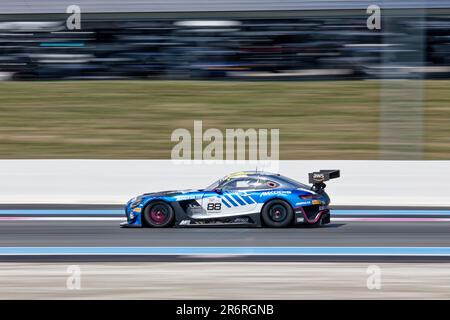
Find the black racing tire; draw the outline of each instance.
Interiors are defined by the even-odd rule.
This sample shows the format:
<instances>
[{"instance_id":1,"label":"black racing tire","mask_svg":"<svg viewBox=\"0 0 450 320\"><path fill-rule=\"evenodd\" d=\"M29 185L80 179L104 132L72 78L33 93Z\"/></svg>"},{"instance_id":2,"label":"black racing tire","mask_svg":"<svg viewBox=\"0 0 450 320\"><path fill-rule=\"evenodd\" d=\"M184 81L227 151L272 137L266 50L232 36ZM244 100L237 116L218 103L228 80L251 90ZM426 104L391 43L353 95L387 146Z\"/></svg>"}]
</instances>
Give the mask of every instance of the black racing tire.
<instances>
[{"instance_id":1,"label":"black racing tire","mask_svg":"<svg viewBox=\"0 0 450 320\"><path fill-rule=\"evenodd\" d=\"M283 200L278 199L274 199L265 204L261 212L261 216L263 221L265 225L269 227L276 228L286 227L292 224L294 217L294 212L290 204Z\"/></svg>"},{"instance_id":2,"label":"black racing tire","mask_svg":"<svg viewBox=\"0 0 450 320\"><path fill-rule=\"evenodd\" d=\"M155 201L146 206L143 212L143 220L146 226L153 227L162 228L172 226L175 216L173 208L167 203L163 201Z\"/></svg>"}]
</instances>

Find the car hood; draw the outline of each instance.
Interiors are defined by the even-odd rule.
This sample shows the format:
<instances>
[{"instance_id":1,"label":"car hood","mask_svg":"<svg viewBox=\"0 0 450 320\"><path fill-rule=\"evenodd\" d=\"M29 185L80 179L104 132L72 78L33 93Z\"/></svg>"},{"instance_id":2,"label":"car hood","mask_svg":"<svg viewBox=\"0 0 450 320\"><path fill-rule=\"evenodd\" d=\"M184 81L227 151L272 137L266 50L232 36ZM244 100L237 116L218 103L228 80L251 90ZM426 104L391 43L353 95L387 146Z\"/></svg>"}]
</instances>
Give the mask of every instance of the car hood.
<instances>
[{"instance_id":1,"label":"car hood","mask_svg":"<svg viewBox=\"0 0 450 320\"><path fill-rule=\"evenodd\" d=\"M140 197L144 198L151 197L170 196L169 197L198 192L200 192L203 190L199 189L188 189L186 190L174 190L155 192L149 193L145 193L140 196Z\"/></svg>"}]
</instances>

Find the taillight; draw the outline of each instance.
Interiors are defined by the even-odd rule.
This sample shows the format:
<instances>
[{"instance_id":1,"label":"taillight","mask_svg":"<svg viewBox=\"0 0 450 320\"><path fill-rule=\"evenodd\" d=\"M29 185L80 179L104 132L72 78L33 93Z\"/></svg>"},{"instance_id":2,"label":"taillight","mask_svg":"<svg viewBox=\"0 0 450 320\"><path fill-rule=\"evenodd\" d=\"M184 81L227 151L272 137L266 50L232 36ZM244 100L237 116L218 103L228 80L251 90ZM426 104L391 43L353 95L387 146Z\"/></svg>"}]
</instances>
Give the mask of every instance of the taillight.
<instances>
[{"instance_id":1,"label":"taillight","mask_svg":"<svg viewBox=\"0 0 450 320\"><path fill-rule=\"evenodd\" d=\"M315 198L315 196L311 194L309 195L300 195L299 197L303 200L310 200Z\"/></svg>"}]
</instances>

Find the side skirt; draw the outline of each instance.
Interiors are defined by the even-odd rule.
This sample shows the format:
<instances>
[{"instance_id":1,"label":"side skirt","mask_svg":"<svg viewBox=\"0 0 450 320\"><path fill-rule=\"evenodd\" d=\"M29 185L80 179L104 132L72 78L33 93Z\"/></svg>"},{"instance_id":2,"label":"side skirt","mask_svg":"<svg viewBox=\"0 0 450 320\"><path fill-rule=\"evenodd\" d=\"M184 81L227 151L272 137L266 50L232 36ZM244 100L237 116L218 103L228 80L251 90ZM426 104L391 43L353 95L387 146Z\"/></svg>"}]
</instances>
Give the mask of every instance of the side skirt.
<instances>
[{"instance_id":1,"label":"side skirt","mask_svg":"<svg viewBox=\"0 0 450 320\"><path fill-rule=\"evenodd\" d=\"M170 203L174 209L175 213L175 223L174 227L223 227L227 226L234 227L260 227L262 226L260 214L259 212L250 214L244 214L240 216L225 217L217 218L212 217L208 219L194 219L188 216L187 214L179 204L178 202ZM251 219L252 222L226 222L226 220L243 219L245 218Z\"/></svg>"}]
</instances>

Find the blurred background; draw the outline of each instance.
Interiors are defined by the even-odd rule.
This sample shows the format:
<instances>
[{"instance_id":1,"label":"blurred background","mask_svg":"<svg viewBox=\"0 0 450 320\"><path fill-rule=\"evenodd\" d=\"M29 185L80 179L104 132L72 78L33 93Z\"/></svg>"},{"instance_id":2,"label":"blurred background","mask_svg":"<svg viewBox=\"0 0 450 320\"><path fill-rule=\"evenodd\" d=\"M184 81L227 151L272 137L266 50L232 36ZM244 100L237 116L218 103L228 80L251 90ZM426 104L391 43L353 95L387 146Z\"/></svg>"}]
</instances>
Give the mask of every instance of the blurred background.
<instances>
[{"instance_id":1,"label":"blurred background","mask_svg":"<svg viewBox=\"0 0 450 320\"><path fill-rule=\"evenodd\" d=\"M266 1L191 1L169 0L162 3L131 1L124 3L117 1L44 1L31 5L19 6L20 1L2 1L0 8L3 21L0 25L1 71L12 79L149 79L211 79L215 78L250 79L366 79L414 77L420 75L432 79L449 77L450 19L448 1L433 1L432 8L422 10L418 1L388 1L377 3L362 1L303 1L285 0L280 2ZM365 9L371 4L378 4L382 10L382 30L369 30L365 24L369 16ZM77 4L81 10L81 30L66 30L66 6Z\"/></svg>"},{"instance_id":2,"label":"blurred background","mask_svg":"<svg viewBox=\"0 0 450 320\"><path fill-rule=\"evenodd\" d=\"M193 120L204 120L204 127L227 128L280 128L280 154L283 159L448 159L450 152L448 79L450 75L450 1L340 1L216 1L193 1L171 0L160 2L85 0L44 2L4 1L0 3L0 68L1 120L0 152L3 158L168 158L173 144L170 140L171 131L180 127L192 128ZM368 30L366 8L373 3L381 7L381 29ZM81 10L81 30L68 30L66 7L77 4Z\"/></svg>"}]
</instances>

